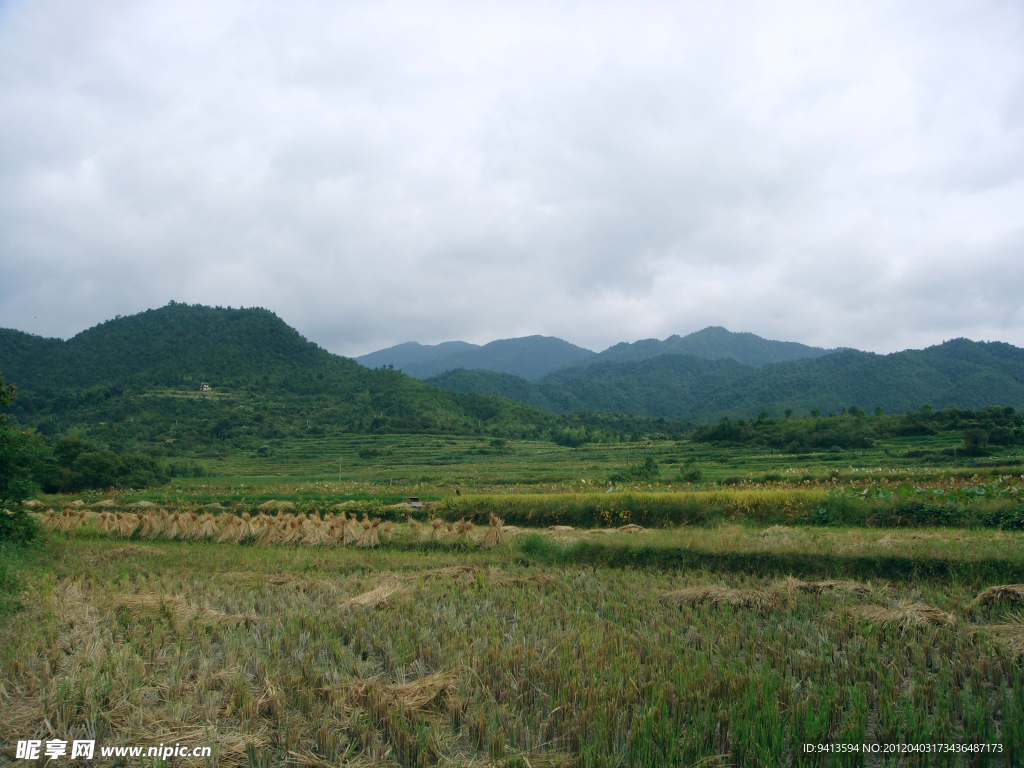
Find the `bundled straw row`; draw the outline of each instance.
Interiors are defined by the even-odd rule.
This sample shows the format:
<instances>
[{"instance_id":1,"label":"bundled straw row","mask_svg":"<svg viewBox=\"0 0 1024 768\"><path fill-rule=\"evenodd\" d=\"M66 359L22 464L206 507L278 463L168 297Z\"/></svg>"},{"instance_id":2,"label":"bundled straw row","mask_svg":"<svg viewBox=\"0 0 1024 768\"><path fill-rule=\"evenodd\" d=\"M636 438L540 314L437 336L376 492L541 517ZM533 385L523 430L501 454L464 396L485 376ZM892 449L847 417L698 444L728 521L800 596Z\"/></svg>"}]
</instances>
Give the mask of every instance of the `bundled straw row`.
<instances>
[{"instance_id":1,"label":"bundled straw row","mask_svg":"<svg viewBox=\"0 0 1024 768\"><path fill-rule=\"evenodd\" d=\"M380 546L382 534L386 537L392 534L392 523L368 518L365 512L361 521L342 512L328 514L322 518L316 515L282 513L277 515L223 514L188 512L168 512L159 508L140 514L125 512L75 510L68 508L59 513L50 508L41 518L42 523L51 529L65 533L89 523L111 537L126 538L244 543L250 542L268 545L297 545L317 547L353 546L360 547ZM435 519L431 521L431 530L410 519L410 529L414 537L477 543L472 524L463 520L454 524ZM501 520L492 515L489 528L478 545L484 549L505 542Z\"/></svg>"}]
</instances>

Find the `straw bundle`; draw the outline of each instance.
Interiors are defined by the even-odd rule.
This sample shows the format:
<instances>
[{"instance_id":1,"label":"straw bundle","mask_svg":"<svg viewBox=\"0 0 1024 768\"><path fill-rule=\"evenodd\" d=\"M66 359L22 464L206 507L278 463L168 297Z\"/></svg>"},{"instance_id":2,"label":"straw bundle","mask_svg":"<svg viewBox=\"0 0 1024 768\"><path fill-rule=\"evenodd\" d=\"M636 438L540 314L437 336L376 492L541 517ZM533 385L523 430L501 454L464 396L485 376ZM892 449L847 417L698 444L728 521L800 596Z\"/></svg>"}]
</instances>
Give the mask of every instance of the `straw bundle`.
<instances>
[{"instance_id":1,"label":"straw bundle","mask_svg":"<svg viewBox=\"0 0 1024 768\"><path fill-rule=\"evenodd\" d=\"M168 524L168 517L165 510L160 509L153 513L147 516L148 522L148 529L145 535L149 539L154 539L163 533Z\"/></svg>"},{"instance_id":2,"label":"straw bundle","mask_svg":"<svg viewBox=\"0 0 1024 768\"><path fill-rule=\"evenodd\" d=\"M266 523L262 526L258 540L259 543L265 545L272 545L280 543L281 539L285 532L287 527L287 520L283 518L274 518L268 517Z\"/></svg>"},{"instance_id":3,"label":"straw bundle","mask_svg":"<svg viewBox=\"0 0 1024 768\"><path fill-rule=\"evenodd\" d=\"M184 537L185 532L183 526L180 513L175 512L171 516L167 524L164 529L163 534L164 538L171 540L175 540Z\"/></svg>"},{"instance_id":4,"label":"straw bundle","mask_svg":"<svg viewBox=\"0 0 1024 768\"><path fill-rule=\"evenodd\" d=\"M641 526L634 524L629 524L622 526L617 529L619 532L626 533L635 534L643 532L645 529Z\"/></svg>"},{"instance_id":5,"label":"straw bundle","mask_svg":"<svg viewBox=\"0 0 1024 768\"><path fill-rule=\"evenodd\" d=\"M444 526L444 521L438 518L432 518L430 522L433 530L432 533L434 539L440 540L444 538L446 533Z\"/></svg>"},{"instance_id":6,"label":"straw bundle","mask_svg":"<svg viewBox=\"0 0 1024 768\"><path fill-rule=\"evenodd\" d=\"M363 548L368 547L375 547L380 545L380 541L379 537L378 528L380 524L380 520L373 520L355 543L355 546Z\"/></svg>"},{"instance_id":7,"label":"straw bundle","mask_svg":"<svg viewBox=\"0 0 1024 768\"><path fill-rule=\"evenodd\" d=\"M138 527L139 523L138 517L132 513L124 514L118 513L118 532L120 536L127 538L131 536Z\"/></svg>"},{"instance_id":8,"label":"straw bundle","mask_svg":"<svg viewBox=\"0 0 1024 768\"><path fill-rule=\"evenodd\" d=\"M350 519L342 512L343 526L343 537L340 542L343 546L356 543L362 534L355 526L355 515Z\"/></svg>"},{"instance_id":9,"label":"straw bundle","mask_svg":"<svg viewBox=\"0 0 1024 768\"><path fill-rule=\"evenodd\" d=\"M212 539L217 535L218 531L215 518L212 514L206 513L200 518L197 535L197 539Z\"/></svg>"},{"instance_id":10,"label":"straw bundle","mask_svg":"<svg viewBox=\"0 0 1024 768\"><path fill-rule=\"evenodd\" d=\"M301 542L307 546L328 546L335 543L329 534L329 528L327 524L317 520L310 520L307 525L307 530Z\"/></svg>"},{"instance_id":11,"label":"straw bundle","mask_svg":"<svg viewBox=\"0 0 1024 768\"><path fill-rule=\"evenodd\" d=\"M762 609L774 606L778 603L778 596L774 593L748 589L733 589L716 585L708 585L677 590L662 594L660 599L664 602L676 605L710 603L716 606L726 604L741 607L750 607Z\"/></svg>"},{"instance_id":12,"label":"straw bundle","mask_svg":"<svg viewBox=\"0 0 1024 768\"><path fill-rule=\"evenodd\" d=\"M998 585L990 587L981 592L970 605L989 605L994 603L1007 602L1019 603L1024 601L1024 584L1009 584L1005 585Z\"/></svg>"},{"instance_id":13,"label":"straw bundle","mask_svg":"<svg viewBox=\"0 0 1024 768\"><path fill-rule=\"evenodd\" d=\"M1004 624L986 625L974 627L973 631L983 631L989 633L1015 655L1019 656L1024 654L1024 616L1018 615L1012 615L1009 622Z\"/></svg>"},{"instance_id":14,"label":"straw bundle","mask_svg":"<svg viewBox=\"0 0 1024 768\"><path fill-rule=\"evenodd\" d=\"M503 521L492 513L490 515L490 525L479 546L486 549L505 543L505 537L502 529Z\"/></svg>"},{"instance_id":15,"label":"straw bundle","mask_svg":"<svg viewBox=\"0 0 1024 768\"><path fill-rule=\"evenodd\" d=\"M417 521L411 518L411 516L407 516L406 521L410 528L411 533L417 538L421 537L423 530L423 526Z\"/></svg>"},{"instance_id":16,"label":"straw bundle","mask_svg":"<svg viewBox=\"0 0 1024 768\"><path fill-rule=\"evenodd\" d=\"M111 513L104 511L99 515L98 522L98 528L100 532L107 534L111 534L115 532L116 526L114 515ZM69 512L65 509L65 513Z\"/></svg>"},{"instance_id":17,"label":"straw bundle","mask_svg":"<svg viewBox=\"0 0 1024 768\"><path fill-rule=\"evenodd\" d=\"M233 514L229 514L224 516L220 532L216 539L217 543L238 542L241 531L241 520Z\"/></svg>"},{"instance_id":18,"label":"straw bundle","mask_svg":"<svg viewBox=\"0 0 1024 768\"><path fill-rule=\"evenodd\" d=\"M298 543L301 539L303 535L300 520L296 517L286 517L286 527L279 539L280 543L288 545Z\"/></svg>"},{"instance_id":19,"label":"straw bundle","mask_svg":"<svg viewBox=\"0 0 1024 768\"><path fill-rule=\"evenodd\" d=\"M923 604L904 600L891 607L873 605L852 607L848 610L853 616L869 622L886 626L897 626L904 630L910 627L937 626L942 625L955 625L956 621L954 616L937 608Z\"/></svg>"},{"instance_id":20,"label":"straw bundle","mask_svg":"<svg viewBox=\"0 0 1024 768\"><path fill-rule=\"evenodd\" d=\"M826 592L842 592L864 596L872 594L872 589L870 585L850 580L827 580L812 582L807 582L790 577L772 584L773 591L785 591L789 592L800 591L820 594Z\"/></svg>"},{"instance_id":21,"label":"straw bundle","mask_svg":"<svg viewBox=\"0 0 1024 768\"><path fill-rule=\"evenodd\" d=\"M248 512L243 512L238 525L237 542L246 541L257 538L260 532L255 525Z\"/></svg>"},{"instance_id":22,"label":"straw bundle","mask_svg":"<svg viewBox=\"0 0 1024 768\"><path fill-rule=\"evenodd\" d=\"M389 692L393 695L402 709L407 712L413 712L423 709L433 702L442 694L449 694L456 684L458 679L457 674L446 672L441 672L407 683L388 687Z\"/></svg>"},{"instance_id":23,"label":"straw bundle","mask_svg":"<svg viewBox=\"0 0 1024 768\"><path fill-rule=\"evenodd\" d=\"M377 608L385 607L392 596L399 592L400 588L398 584L392 584L381 586L352 598L341 603L342 608L354 606L365 606Z\"/></svg>"}]
</instances>

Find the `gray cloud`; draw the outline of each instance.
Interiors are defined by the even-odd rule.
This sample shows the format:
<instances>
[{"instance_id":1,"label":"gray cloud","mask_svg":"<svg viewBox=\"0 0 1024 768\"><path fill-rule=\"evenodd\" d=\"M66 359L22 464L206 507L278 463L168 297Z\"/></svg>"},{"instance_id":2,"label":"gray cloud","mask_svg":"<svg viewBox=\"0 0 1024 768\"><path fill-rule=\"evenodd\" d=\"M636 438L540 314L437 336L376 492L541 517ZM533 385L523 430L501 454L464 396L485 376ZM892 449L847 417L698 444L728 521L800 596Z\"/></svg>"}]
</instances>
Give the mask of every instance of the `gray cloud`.
<instances>
[{"instance_id":1,"label":"gray cloud","mask_svg":"<svg viewBox=\"0 0 1024 768\"><path fill-rule=\"evenodd\" d=\"M962 335L1024 344L1020 294L1024 284L1024 13L1019 3L483 3L155 3L22 1L0 6L0 325L64 337L111 316L177 301L268 307L325 347L350 356L409 339L430 343L544 333L597 349L619 341L689 332L711 324L809 343L890 351Z\"/></svg>"}]
</instances>

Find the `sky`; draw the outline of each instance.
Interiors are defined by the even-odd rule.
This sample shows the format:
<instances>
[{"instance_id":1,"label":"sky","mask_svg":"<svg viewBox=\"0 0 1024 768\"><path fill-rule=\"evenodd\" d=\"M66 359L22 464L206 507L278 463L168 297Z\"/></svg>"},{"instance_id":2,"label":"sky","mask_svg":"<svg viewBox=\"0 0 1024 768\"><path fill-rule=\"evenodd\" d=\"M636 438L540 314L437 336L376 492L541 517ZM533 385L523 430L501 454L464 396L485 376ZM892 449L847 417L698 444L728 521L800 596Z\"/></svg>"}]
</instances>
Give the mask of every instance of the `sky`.
<instances>
[{"instance_id":1,"label":"sky","mask_svg":"<svg viewBox=\"0 0 1024 768\"><path fill-rule=\"evenodd\" d=\"M597 351L618 342L693 332L710 325L808 344L889 352L962 337L1024 343L1024 4L1017 1L611 2L353 2L0 0L0 326L64 339L104 320L175 302L268 307L310 339L336 353L353 356L401 342L486 341L533 334L554 335Z\"/></svg>"}]
</instances>

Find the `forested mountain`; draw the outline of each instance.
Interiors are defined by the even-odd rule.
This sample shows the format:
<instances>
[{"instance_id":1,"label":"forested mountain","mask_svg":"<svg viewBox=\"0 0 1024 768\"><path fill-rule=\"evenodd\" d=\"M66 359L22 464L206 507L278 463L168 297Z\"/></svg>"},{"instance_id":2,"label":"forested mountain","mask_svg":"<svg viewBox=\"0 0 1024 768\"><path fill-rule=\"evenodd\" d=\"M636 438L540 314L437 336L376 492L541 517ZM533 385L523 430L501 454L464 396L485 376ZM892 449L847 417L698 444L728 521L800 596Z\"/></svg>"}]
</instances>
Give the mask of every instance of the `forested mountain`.
<instances>
[{"instance_id":1,"label":"forested mountain","mask_svg":"<svg viewBox=\"0 0 1024 768\"><path fill-rule=\"evenodd\" d=\"M1024 406L1024 350L1004 343L981 343L959 338L928 349L881 355L848 350L815 358L756 367L729 360L707 360L688 355L664 355L641 361L601 363L558 371L535 383L474 371L455 371L429 380L433 385L464 392L497 393L559 413L578 411L603 411L708 422L725 415L746 417L765 412L778 416L788 410L805 415L815 408L826 414L853 406L872 412L877 406L889 413L901 413L927 403L937 407L953 405L966 409L996 405Z\"/></svg>"},{"instance_id":2,"label":"forested mountain","mask_svg":"<svg viewBox=\"0 0 1024 768\"><path fill-rule=\"evenodd\" d=\"M166 307L102 323L66 341L40 338L14 330L0 330L0 375L18 387L11 414L20 425L35 427L45 435L61 434L73 427L81 427L91 438L124 450L134 446L162 452L186 453L198 446L259 447L262 443L291 436L354 432L411 432L485 433L508 436L546 434L558 421L547 412L495 397L447 392L424 384L394 370L372 370L319 348L270 312L262 309L222 309L171 303ZM204 381L212 389L201 392Z\"/></svg>"},{"instance_id":3,"label":"forested mountain","mask_svg":"<svg viewBox=\"0 0 1024 768\"><path fill-rule=\"evenodd\" d=\"M404 372L408 366L426 363L458 353L471 351L480 349L480 345L462 341L451 341L433 345L424 345L414 341L397 345L354 358L359 363L370 368L386 367L391 366Z\"/></svg>"},{"instance_id":4,"label":"forested mountain","mask_svg":"<svg viewBox=\"0 0 1024 768\"><path fill-rule=\"evenodd\" d=\"M529 380L536 380L557 369L593 358L595 353L558 338L535 335L526 337L493 341L483 346L469 345L465 342L448 342L430 347L411 343L403 344L356 358L361 364L373 367L392 365L411 376L422 379L459 368L487 370L510 374ZM450 345L465 345L472 348L454 347Z\"/></svg>"},{"instance_id":5,"label":"forested mountain","mask_svg":"<svg viewBox=\"0 0 1024 768\"><path fill-rule=\"evenodd\" d=\"M649 359L663 355L685 354L706 359L731 359L747 365L760 366L772 363L819 357L838 351L809 346L799 343L768 340L751 333L733 333L722 327L712 326L685 336L673 335L663 341L656 339L648 339L630 343L623 342L608 348L589 360L586 364L595 364L603 362L620 362Z\"/></svg>"},{"instance_id":6,"label":"forested mountain","mask_svg":"<svg viewBox=\"0 0 1024 768\"><path fill-rule=\"evenodd\" d=\"M686 354L705 359L731 359L744 364L758 366L772 363L825 356L836 351L790 342L768 340L751 333L733 333L722 327L709 327L686 336L673 335L663 341L655 339L619 343L597 354L554 337L533 336L495 341L481 347L458 340L430 346L409 342L358 357L356 361L370 368L391 366L417 378L425 379L459 369L497 372L535 381L562 368L587 366L605 362L623 362L649 359L664 355Z\"/></svg>"}]
</instances>

